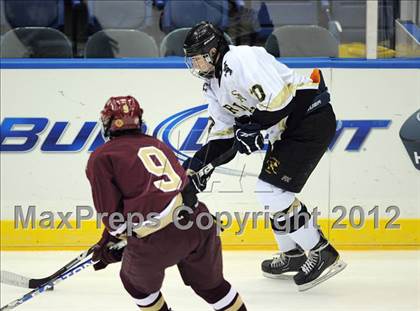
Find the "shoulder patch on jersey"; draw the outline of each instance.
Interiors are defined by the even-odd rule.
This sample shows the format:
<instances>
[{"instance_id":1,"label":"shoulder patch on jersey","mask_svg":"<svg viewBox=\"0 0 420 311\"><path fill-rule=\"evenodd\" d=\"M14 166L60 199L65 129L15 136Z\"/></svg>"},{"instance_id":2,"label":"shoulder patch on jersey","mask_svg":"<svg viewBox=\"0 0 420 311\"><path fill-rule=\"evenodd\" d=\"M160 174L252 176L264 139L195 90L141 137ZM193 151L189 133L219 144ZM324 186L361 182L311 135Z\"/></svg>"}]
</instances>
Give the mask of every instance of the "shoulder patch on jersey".
<instances>
[{"instance_id":1,"label":"shoulder patch on jersey","mask_svg":"<svg viewBox=\"0 0 420 311\"><path fill-rule=\"evenodd\" d=\"M206 92L207 92L210 86L211 85L207 82L206 81L203 85L203 91Z\"/></svg>"},{"instance_id":2,"label":"shoulder patch on jersey","mask_svg":"<svg viewBox=\"0 0 420 311\"><path fill-rule=\"evenodd\" d=\"M227 77L228 73L230 75L232 75L233 71L232 70L228 65L226 61L225 60L223 67L224 76Z\"/></svg>"}]
</instances>

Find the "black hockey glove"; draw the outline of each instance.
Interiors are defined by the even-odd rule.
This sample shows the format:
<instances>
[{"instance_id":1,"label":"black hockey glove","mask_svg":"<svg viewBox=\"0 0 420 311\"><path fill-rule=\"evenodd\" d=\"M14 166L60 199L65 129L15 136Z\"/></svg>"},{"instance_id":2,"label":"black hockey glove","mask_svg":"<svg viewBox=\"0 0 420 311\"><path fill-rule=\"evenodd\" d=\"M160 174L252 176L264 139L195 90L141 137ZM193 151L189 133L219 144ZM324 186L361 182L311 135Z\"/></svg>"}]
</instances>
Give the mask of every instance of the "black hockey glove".
<instances>
[{"instance_id":1,"label":"black hockey glove","mask_svg":"<svg viewBox=\"0 0 420 311\"><path fill-rule=\"evenodd\" d=\"M186 171L190 180L190 183L194 188L197 194L198 193L204 191L207 185L207 182L211 175L213 171L214 170L211 171L207 174L197 174L197 173L201 168L205 166L205 164L200 160L196 158L188 158L183 164L184 169L186 169Z\"/></svg>"},{"instance_id":2,"label":"black hockey glove","mask_svg":"<svg viewBox=\"0 0 420 311\"><path fill-rule=\"evenodd\" d=\"M181 193L183 200L183 204L191 208L195 208L196 207L198 203L197 192L195 186L190 182L188 182L188 183L184 188Z\"/></svg>"},{"instance_id":3,"label":"black hockey glove","mask_svg":"<svg viewBox=\"0 0 420 311\"><path fill-rule=\"evenodd\" d=\"M109 264L121 261L124 249L124 248L117 249L113 249L112 246L116 244L121 241L121 240L113 236L109 233L107 229L104 229L101 240L96 244L96 246L92 256L92 261L96 262L93 266L95 271L100 270L106 268Z\"/></svg>"},{"instance_id":4,"label":"black hockey glove","mask_svg":"<svg viewBox=\"0 0 420 311\"><path fill-rule=\"evenodd\" d=\"M197 208L198 204L197 191L194 185L189 181L188 182L188 183L181 192L181 193L183 200L183 204L177 212L178 222L179 220L181 225L186 225L190 219L191 214L190 213L192 209L193 211ZM186 207L190 208L188 209L184 208Z\"/></svg>"},{"instance_id":5,"label":"black hockey glove","mask_svg":"<svg viewBox=\"0 0 420 311\"><path fill-rule=\"evenodd\" d=\"M235 142L235 146L240 154L244 154L244 153L248 155L256 151L263 149L264 144L264 140L263 136L260 131L261 131L261 125L254 123L241 123L238 119L234 127Z\"/></svg>"}]
</instances>

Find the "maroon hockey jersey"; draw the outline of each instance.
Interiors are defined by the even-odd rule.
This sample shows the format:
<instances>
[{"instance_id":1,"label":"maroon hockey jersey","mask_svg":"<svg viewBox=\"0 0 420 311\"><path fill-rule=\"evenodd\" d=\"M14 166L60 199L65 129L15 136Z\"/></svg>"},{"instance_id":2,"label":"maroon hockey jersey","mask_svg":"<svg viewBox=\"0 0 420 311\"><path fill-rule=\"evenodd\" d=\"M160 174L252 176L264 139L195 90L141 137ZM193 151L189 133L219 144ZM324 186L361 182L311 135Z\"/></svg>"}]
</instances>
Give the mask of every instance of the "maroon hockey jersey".
<instances>
[{"instance_id":1,"label":"maroon hockey jersey","mask_svg":"<svg viewBox=\"0 0 420 311\"><path fill-rule=\"evenodd\" d=\"M98 213L108 213L108 217L102 217L105 226L112 232L116 228L111 228L109 222L109 215L116 212L120 213L126 217L128 213L141 213L145 221L150 213L161 213L168 204L183 188L187 182L186 173L169 147L154 137L142 134L129 134L116 137L96 149L89 158L86 171L92 190L92 194L95 208Z\"/></svg>"}]
</instances>

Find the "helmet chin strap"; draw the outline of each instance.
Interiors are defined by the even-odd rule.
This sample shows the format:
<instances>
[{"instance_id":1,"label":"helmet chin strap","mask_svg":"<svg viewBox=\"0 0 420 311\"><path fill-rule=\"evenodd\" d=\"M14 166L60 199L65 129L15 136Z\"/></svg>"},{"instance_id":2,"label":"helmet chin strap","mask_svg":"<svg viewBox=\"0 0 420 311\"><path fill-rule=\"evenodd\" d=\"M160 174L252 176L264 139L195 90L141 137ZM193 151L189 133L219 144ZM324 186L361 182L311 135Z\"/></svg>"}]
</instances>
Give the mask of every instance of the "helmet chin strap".
<instances>
[{"instance_id":1,"label":"helmet chin strap","mask_svg":"<svg viewBox=\"0 0 420 311\"><path fill-rule=\"evenodd\" d=\"M214 73L215 71L213 70L205 73L200 73L200 75L199 73L200 77L207 79L210 79L214 77Z\"/></svg>"},{"instance_id":2,"label":"helmet chin strap","mask_svg":"<svg viewBox=\"0 0 420 311\"><path fill-rule=\"evenodd\" d=\"M216 65L219 60L220 52L218 51L220 47L220 40L216 49L216 52L213 57L210 54L210 50L208 54L203 55L204 58L207 63L212 65L213 67L214 68L210 71L200 74L201 77L209 79L209 78L213 78L215 76L216 66Z\"/></svg>"},{"instance_id":3,"label":"helmet chin strap","mask_svg":"<svg viewBox=\"0 0 420 311\"><path fill-rule=\"evenodd\" d=\"M219 39L216 50L215 59L215 64L214 64L216 67L216 62L219 61L221 54L222 41L224 40L224 35L222 32L221 36L223 37L219 37Z\"/></svg>"}]
</instances>

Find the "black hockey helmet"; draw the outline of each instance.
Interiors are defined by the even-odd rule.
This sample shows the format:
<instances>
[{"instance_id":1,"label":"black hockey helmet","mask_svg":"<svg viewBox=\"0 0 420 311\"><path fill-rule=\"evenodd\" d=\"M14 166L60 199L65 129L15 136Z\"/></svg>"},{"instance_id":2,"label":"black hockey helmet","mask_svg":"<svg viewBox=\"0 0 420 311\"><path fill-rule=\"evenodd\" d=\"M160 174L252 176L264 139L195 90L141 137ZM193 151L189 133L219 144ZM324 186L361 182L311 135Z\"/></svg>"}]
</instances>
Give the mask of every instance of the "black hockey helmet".
<instances>
[{"instance_id":1,"label":"black hockey helmet","mask_svg":"<svg viewBox=\"0 0 420 311\"><path fill-rule=\"evenodd\" d=\"M187 64L194 75L198 75L199 77L210 78L214 75L216 65L217 66L216 62L221 62L224 54L228 49L229 44L224 35L223 31L216 26L209 22L203 21L194 26L188 33L184 42L184 52ZM192 58L201 55L206 62L213 66L209 66L209 70L200 70L194 66ZM209 53L213 48L216 53Z\"/></svg>"}]
</instances>

